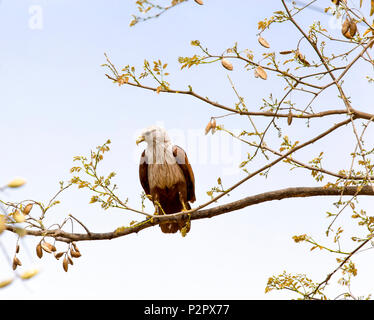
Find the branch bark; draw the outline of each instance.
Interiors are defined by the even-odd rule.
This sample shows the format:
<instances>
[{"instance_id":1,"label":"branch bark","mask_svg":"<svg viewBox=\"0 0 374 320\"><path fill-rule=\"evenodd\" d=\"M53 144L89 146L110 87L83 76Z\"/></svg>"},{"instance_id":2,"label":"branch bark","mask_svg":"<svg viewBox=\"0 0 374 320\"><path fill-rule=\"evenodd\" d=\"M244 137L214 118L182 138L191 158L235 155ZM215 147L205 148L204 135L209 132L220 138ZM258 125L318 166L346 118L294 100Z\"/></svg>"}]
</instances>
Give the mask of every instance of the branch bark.
<instances>
[{"instance_id":1,"label":"branch bark","mask_svg":"<svg viewBox=\"0 0 374 320\"><path fill-rule=\"evenodd\" d=\"M170 215L159 216L150 218L130 227L125 227L119 231L108 232L104 233L97 233L91 232L86 234L78 233L70 233L60 229L48 230L24 230L25 235L38 236L43 236L52 237L59 241L68 242L77 241L100 240L109 240L125 236L133 233L137 233L142 230L166 222L176 222L183 219L188 219L193 220L209 218L245 208L254 205L265 202L290 198L325 196L341 196L342 189L319 187L292 187L263 193L246 197L242 199L222 205L207 209L195 211L188 218L188 213L184 212L177 213ZM359 195L374 196L374 190L369 186L363 186L360 191L359 187L348 187L344 189L344 196L354 196ZM17 227L8 224L5 229L13 233L18 231Z\"/></svg>"}]
</instances>

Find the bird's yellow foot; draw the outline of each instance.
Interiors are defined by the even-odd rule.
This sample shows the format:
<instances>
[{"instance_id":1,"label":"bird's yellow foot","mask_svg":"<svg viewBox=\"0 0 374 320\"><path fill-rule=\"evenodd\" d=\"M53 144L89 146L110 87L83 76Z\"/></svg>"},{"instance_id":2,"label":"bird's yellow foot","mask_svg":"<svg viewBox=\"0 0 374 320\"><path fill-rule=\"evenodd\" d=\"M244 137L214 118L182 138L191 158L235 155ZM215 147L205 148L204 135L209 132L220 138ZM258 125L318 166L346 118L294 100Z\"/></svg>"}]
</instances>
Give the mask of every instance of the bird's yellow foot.
<instances>
[{"instance_id":1,"label":"bird's yellow foot","mask_svg":"<svg viewBox=\"0 0 374 320\"><path fill-rule=\"evenodd\" d=\"M163 209L160 203L156 200L154 202L156 212L158 212L154 214L157 215L164 215L166 214Z\"/></svg>"},{"instance_id":2,"label":"bird's yellow foot","mask_svg":"<svg viewBox=\"0 0 374 320\"><path fill-rule=\"evenodd\" d=\"M191 225L190 221L186 221L184 225L182 226L184 227L180 227L180 232L183 238L184 237L185 237L190 230L191 226Z\"/></svg>"},{"instance_id":3,"label":"bird's yellow foot","mask_svg":"<svg viewBox=\"0 0 374 320\"><path fill-rule=\"evenodd\" d=\"M188 207L187 206L185 201L183 197L181 192L179 192L179 198L180 202L182 205L182 210L180 211L185 212L190 210L186 208Z\"/></svg>"},{"instance_id":4,"label":"bird's yellow foot","mask_svg":"<svg viewBox=\"0 0 374 320\"><path fill-rule=\"evenodd\" d=\"M146 194L146 197L150 200L152 201L152 196L150 194Z\"/></svg>"}]
</instances>

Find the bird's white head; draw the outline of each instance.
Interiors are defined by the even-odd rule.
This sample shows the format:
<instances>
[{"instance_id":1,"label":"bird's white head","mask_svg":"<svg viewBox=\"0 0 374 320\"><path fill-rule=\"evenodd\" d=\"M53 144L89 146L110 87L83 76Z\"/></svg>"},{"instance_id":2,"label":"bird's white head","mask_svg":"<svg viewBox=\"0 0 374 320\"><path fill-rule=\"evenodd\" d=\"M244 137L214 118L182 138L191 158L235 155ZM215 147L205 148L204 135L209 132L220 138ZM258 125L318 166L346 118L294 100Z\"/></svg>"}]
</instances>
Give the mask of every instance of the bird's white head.
<instances>
[{"instance_id":1,"label":"bird's white head","mask_svg":"<svg viewBox=\"0 0 374 320\"><path fill-rule=\"evenodd\" d=\"M141 135L137 138L136 143L137 145L142 142L144 141L149 145L147 146L152 146L155 144L162 144L167 145L171 143L171 141L165 129L161 127L157 126L150 126L142 131Z\"/></svg>"},{"instance_id":2,"label":"bird's white head","mask_svg":"<svg viewBox=\"0 0 374 320\"><path fill-rule=\"evenodd\" d=\"M173 147L170 139L165 129L161 127L156 126L152 126L143 130L141 134L136 141L137 145L144 141L147 143L147 147L145 153L148 163L155 164L162 164L167 163L171 164L175 163L175 158L173 154Z\"/></svg>"}]
</instances>

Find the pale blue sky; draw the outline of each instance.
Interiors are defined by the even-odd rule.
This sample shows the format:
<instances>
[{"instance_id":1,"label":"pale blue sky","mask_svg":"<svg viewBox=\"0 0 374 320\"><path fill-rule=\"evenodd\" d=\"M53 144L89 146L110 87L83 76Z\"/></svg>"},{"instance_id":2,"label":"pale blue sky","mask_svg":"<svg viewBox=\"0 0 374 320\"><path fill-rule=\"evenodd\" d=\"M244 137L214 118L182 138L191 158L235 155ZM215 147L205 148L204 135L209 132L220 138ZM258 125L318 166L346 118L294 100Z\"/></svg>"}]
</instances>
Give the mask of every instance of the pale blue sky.
<instances>
[{"instance_id":1,"label":"pale blue sky","mask_svg":"<svg viewBox=\"0 0 374 320\"><path fill-rule=\"evenodd\" d=\"M206 162L199 161L198 150L195 140L187 142L189 133L202 132L210 117L225 114L191 97L148 92L132 87L118 87L105 77L105 51L116 66L134 65L140 70L144 59L159 59L169 63L170 81L174 89L185 89L190 83L196 92L232 107L236 100L226 76L228 72L217 64L179 71L178 57L199 53L189 42L197 39L218 55L237 41L240 48L252 49L258 58L266 50L257 43L257 22L280 9L280 1L243 1L205 0L205 5L199 7L192 0L158 18L129 28L129 23L136 8L131 0L83 0L25 1L3 0L0 6L0 100L2 120L0 126L1 159L0 185L17 176L26 177L28 184L18 191L7 191L5 197L10 200L32 199L46 201L58 190L58 181L70 179L69 171L74 156L88 154L90 150L108 139L112 139L112 149L103 165L103 172L116 171L121 194L129 199L132 206L139 208L141 188L138 177L138 158L143 148L135 145L136 134L143 128L155 123L161 123L171 132L183 134L177 141L191 156L196 179L197 205L208 201L206 191L216 184L217 177L221 176L226 187L244 176L239 170L229 170L241 162L226 162L223 156L213 164L211 153ZM163 235L159 228L150 228L139 234L110 241L78 243L83 256L65 274L60 262L49 256L39 260L35 254L36 239L27 236L21 244L21 255L24 269L36 265L42 272L29 282L16 281L9 289L0 291L0 298L65 298L134 299L191 298L258 299L289 298L287 294L272 293L264 295L267 278L284 271L306 273L320 281L334 266L334 257L314 252L310 254L305 246L295 244L291 238L294 234L309 233L323 237L326 208L331 208L331 199L299 199L263 204L203 221L193 221L191 231L185 239L178 235ZM114 210L102 211L97 205L88 205L90 195L74 188L61 197L62 203L51 212L50 222L61 222L69 212L82 221L93 231L110 231L140 217ZM315 185L309 174L290 173L283 165L273 169L269 179L257 177L224 199L222 203L245 196L290 186ZM252 72L244 72L235 61L230 76L250 107L257 108L269 93L279 96L284 90L272 74L267 82L253 78ZM275 51L290 49L297 43L287 25L264 35ZM41 30L29 29L30 5L42 8L43 26ZM316 133L320 125L306 129L303 122L287 129L291 138L304 133L303 140ZM327 24L331 16L309 11L303 15L302 24L320 18ZM224 118L226 128L237 129L249 123L237 118ZM3 234L0 239L13 256L14 235ZM215 142L224 138L218 134L200 138L211 151ZM0 280L12 274L9 266L2 256L0 266ZM328 150L338 158L341 135L331 137L336 143ZM371 278L359 280L357 285L366 293L373 284ZM354 75L350 80L354 86L363 86L364 82ZM332 92L321 101L327 105L337 94ZM367 100L369 93L364 90L357 103ZM322 151L325 141L322 146L312 151L313 157ZM302 159L310 159L308 152L300 154ZM337 159L333 157L326 163L333 165ZM262 163L260 159L252 165L259 167ZM243 157L247 150L239 149ZM304 101L295 95L295 101ZM231 151L238 146L233 143Z\"/></svg>"}]
</instances>

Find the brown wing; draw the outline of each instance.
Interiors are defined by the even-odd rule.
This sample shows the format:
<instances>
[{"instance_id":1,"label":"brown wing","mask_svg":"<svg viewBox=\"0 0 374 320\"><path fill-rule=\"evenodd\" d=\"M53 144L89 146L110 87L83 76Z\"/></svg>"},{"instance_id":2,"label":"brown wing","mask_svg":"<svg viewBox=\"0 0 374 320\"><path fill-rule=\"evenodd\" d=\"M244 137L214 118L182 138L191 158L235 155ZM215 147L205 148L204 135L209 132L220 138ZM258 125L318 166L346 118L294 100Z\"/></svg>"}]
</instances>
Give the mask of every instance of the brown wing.
<instances>
[{"instance_id":1,"label":"brown wing","mask_svg":"<svg viewBox=\"0 0 374 320\"><path fill-rule=\"evenodd\" d=\"M176 159L176 160L183 172L187 185L187 201L193 202L196 200L195 193L195 181L193 171L186 154L184 150L178 146L175 145L173 148L173 154Z\"/></svg>"},{"instance_id":2,"label":"brown wing","mask_svg":"<svg viewBox=\"0 0 374 320\"><path fill-rule=\"evenodd\" d=\"M144 150L141 156L139 167L139 174L140 182L146 194L148 195L150 194L150 190L148 178L148 168L147 159L145 154L145 150Z\"/></svg>"}]
</instances>

